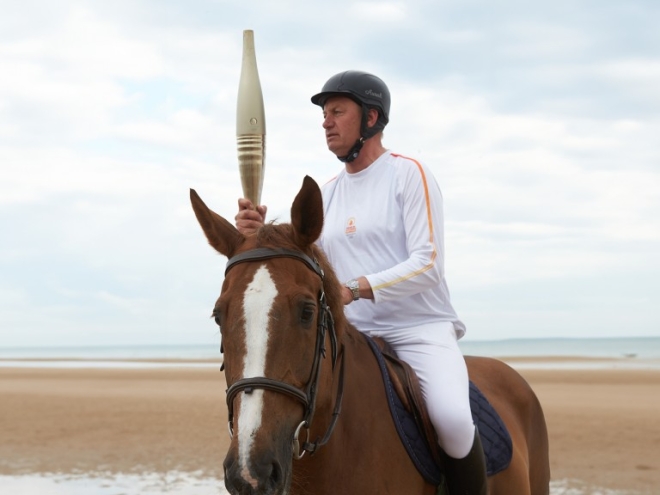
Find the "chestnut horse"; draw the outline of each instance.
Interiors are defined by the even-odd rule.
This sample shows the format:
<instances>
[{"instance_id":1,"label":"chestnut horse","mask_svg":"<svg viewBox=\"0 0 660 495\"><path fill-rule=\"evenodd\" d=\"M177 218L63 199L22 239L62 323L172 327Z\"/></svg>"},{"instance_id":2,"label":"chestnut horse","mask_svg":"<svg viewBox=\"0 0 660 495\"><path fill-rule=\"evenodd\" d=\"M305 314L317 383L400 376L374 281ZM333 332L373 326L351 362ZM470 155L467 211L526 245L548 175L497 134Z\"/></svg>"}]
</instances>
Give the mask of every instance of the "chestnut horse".
<instances>
[{"instance_id":1,"label":"chestnut horse","mask_svg":"<svg viewBox=\"0 0 660 495\"><path fill-rule=\"evenodd\" d=\"M211 246L229 259L221 293L212 313L221 330L231 443L224 462L225 484L231 494L295 495L436 494L436 488L424 481L404 448L390 414L379 367L366 338L345 320L340 294L340 284L323 253L315 244L324 223L320 188L307 176L291 207L291 224L266 224L255 235L243 236L231 223L208 208L193 189L190 196L194 212ZM546 495L550 492L547 430L541 406L530 387L518 373L500 361L468 356L469 375L500 414L512 438L513 456L508 468L488 479L490 495Z\"/></svg>"}]
</instances>

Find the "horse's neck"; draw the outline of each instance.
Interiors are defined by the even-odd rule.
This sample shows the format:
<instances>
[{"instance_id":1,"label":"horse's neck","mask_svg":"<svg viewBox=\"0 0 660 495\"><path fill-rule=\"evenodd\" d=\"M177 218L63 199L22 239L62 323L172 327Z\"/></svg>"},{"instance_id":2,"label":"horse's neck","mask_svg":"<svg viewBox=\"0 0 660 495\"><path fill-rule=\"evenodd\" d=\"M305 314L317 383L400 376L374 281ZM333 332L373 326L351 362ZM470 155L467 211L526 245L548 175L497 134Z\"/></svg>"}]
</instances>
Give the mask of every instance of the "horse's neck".
<instances>
[{"instance_id":1,"label":"horse's neck","mask_svg":"<svg viewBox=\"0 0 660 495\"><path fill-rule=\"evenodd\" d=\"M382 376L375 357L367 341L357 330L347 333L345 340L347 368L346 370L347 384L345 392L346 398L346 409L351 411L351 415L360 415L367 420L373 420L375 415L380 418L389 414L389 408L382 380ZM386 430L391 429L395 433L390 420L374 426Z\"/></svg>"},{"instance_id":2,"label":"horse's neck","mask_svg":"<svg viewBox=\"0 0 660 495\"><path fill-rule=\"evenodd\" d=\"M364 336L352 326L347 326L339 341L340 357L344 364L344 383L342 395L342 406L339 420L337 424L336 431L346 427L349 420L345 417L351 417L350 421L371 421L375 415L389 414L389 407L383 385L381 372L379 368L374 354ZM336 368L331 385L325 385L332 390L324 394L325 400L317 411L317 416L314 421L318 424L325 424L329 422L334 409L340 373L340 369ZM384 430L390 430L390 421L377 424ZM356 437L351 437L350 441L358 441Z\"/></svg>"},{"instance_id":3,"label":"horse's neck","mask_svg":"<svg viewBox=\"0 0 660 495\"><path fill-rule=\"evenodd\" d=\"M432 493L410 462L392 421L379 367L368 342L356 330L351 329L342 335L341 342L345 356L345 379L341 414L329 442L312 456L294 465L297 490L292 488L292 493L337 494L353 495L368 493ZM319 422L327 421L331 412L329 407L324 407ZM377 479L365 476L365 472L374 472L374 468L380 473Z\"/></svg>"}]
</instances>

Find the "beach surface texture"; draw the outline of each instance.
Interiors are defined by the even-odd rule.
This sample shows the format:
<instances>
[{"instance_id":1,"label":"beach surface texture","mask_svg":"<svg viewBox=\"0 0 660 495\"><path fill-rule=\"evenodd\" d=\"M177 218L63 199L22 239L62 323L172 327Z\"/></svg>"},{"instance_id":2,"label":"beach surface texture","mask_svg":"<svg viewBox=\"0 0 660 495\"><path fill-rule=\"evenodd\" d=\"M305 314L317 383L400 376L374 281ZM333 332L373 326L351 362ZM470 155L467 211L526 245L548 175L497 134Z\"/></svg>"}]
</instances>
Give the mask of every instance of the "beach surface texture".
<instances>
[{"instance_id":1,"label":"beach surface texture","mask_svg":"<svg viewBox=\"0 0 660 495\"><path fill-rule=\"evenodd\" d=\"M205 367L195 363L166 363L139 368L67 367L30 366L0 367L0 492L8 493L1 487L32 479L54 477L73 479L78 476L107 478L129 476L146 478L157 476L161 483L180 484L175 493L222 493L222 463L228 444L224 377L216 363L207 362ZM560 360L557 366L548 366L547 360L512 358L510 364L518 368L535 390L544 408L550 436L553 494L660 494L660 368L633 368L616 364L626 360L612 360L605 366L595 369L576 359ZM187 488L188 478L207 482L208 490ZM24 489L20 493L48 493L47 489ZM88 484L87 493L105 493L100 489L91 492Z\"/></svg>"}]
</instances>

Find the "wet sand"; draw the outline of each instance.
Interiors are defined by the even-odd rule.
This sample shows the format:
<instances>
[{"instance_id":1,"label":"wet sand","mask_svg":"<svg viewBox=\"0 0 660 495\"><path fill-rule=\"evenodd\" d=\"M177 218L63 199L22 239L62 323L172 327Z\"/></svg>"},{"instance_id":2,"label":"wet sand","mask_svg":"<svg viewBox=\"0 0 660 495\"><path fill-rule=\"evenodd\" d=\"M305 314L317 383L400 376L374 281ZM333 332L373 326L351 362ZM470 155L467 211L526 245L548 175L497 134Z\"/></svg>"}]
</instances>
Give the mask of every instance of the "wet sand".
<instances>
[{"instance_id":1,"label":"wet sand","mask_svg":"<svg viewBox=\"0 0 660 495\"><path fill-rule=\"evenodd\" d=\"M222 462L228 442L224 396L225 382L216 365L205 368L170 367L166 368L130 369L0 367L0 475L47 473L136 473L193 472L212 477L222 477ZM553 480L568 480L572 486L592 486L641 493L660 493L660 369L526 369L520 369L537 393L544 408L549 429Z\"/></svg>"},{"instance_id":2,"label":"wet sand","mask_svg":"<svg viewBox=\"0 0 660 495\"><path fill-rule=\"evenodd\" d=\"M552 479L579 480L591 486L653 494L660 494L660 370L605 369L595 370L537 370L527 369L520 371L533 387L543 406L549 431Z\"/></svg>"}]
</instances>

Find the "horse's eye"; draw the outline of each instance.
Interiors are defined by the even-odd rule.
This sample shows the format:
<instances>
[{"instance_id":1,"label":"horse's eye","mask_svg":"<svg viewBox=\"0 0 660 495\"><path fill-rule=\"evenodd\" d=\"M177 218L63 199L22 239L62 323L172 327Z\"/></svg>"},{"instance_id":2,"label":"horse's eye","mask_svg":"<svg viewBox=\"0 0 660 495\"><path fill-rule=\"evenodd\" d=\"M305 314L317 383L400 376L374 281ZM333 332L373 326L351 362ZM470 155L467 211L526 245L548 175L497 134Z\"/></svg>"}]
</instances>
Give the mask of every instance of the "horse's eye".
<instances>
[{"instance_id":1,"label":"horse's eye","mask_svg":"<svg viewBox=\"0 0 660 495\"><path fill-rule=\"evenodd\" d=\"M218 309L214 309L212 316L216 324L220 327L221 327L221 313Z\"/></svg>"},{"instance_id":2,"label":"horse's eye","mask_svg":"<svg viewBox=\"0 0 660 495\"><path fill-rule=\"evenodd\" d=\"M313 320L315 311L314 312L315 308L313 304L307 304L303 306L300 319L302 324L306 325L310 324Z\"/></svg>"}]
</instances>

